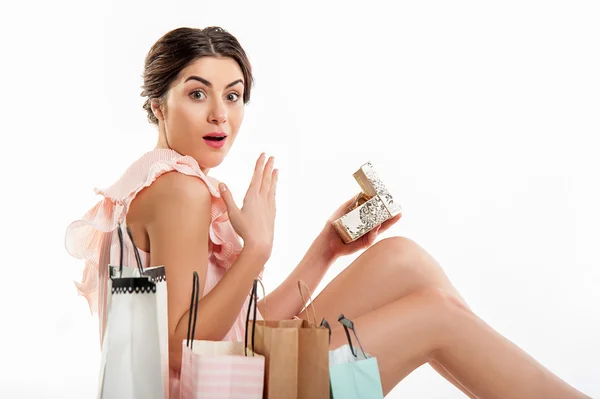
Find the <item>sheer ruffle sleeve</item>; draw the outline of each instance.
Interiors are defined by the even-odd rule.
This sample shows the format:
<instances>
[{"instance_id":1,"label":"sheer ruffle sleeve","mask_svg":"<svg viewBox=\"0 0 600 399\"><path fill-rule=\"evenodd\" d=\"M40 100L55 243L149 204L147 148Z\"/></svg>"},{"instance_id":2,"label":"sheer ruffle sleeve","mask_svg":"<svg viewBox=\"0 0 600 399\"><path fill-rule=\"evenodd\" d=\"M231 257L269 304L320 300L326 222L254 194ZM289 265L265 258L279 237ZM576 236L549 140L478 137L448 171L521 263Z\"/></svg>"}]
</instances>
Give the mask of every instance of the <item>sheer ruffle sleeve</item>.
<instances>
[{"instance_id":1,"label":"sheer ruffle sleeve","mask_svg":"<svg viewBox=\"0 0 600 399\"><path fill-rule=\"evenodd\" d=\"M209 238L212 244L212 252L219 267L229 268L242 250L241 240L234 230L229 220L226 207L216 186L216 180L206 177L193 157L183 156L171 150L154 150L141 158L128 169L115 184L106 189L95 189L96 193L102 196L101 200L80 219L73 222L66 229L65 244L67 252L74 257L85 261L82 281L75 283L78 292L87 299L92 313L98 312L98 292L99 284L106 284L106 281L100 281L99 276L107 276L107 273L99 273L99 265L102 242L105 233L112 233L120 223L124 223L129 206L139 192L150 185L164 173L175 171L200 178L207 186L212 196L211 211L211 223L209 229Z\"/></svg>"}]
</instances>

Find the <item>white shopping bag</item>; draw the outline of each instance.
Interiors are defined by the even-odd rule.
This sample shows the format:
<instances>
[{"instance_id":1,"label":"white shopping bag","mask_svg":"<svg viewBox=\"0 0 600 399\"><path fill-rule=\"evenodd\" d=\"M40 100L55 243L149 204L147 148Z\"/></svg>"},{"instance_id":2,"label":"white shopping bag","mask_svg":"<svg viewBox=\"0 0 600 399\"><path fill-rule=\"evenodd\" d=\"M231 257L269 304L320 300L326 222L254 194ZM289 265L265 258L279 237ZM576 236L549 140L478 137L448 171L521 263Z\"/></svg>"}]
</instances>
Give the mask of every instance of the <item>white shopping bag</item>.
<instances>
[{"instance_id":1,"label":"white shopping bag","mask_svg":"<svg viewBox=\"0 0 600 399\"><path fill-rule=\"evenodd\" d=\"M155 283L156 287L156 302L158 329L161 358L161 364L163 383L165 390L165 398L169 399L169 351L167 294L166 276L164 266L156 266L142 269L142 274L150 278L151 281ZM120 267L110 266L111 279L125 277L140 277L140 272L138 267Z\"/></svg>"},{"instance_id":2,"label":"white shopping bag","mask_svg":"<svg viewBox=\"0 0 600 399\"><path fill-rule=\"evenodd\" d=\"M115 266L109 267L111 275L107 296L107 316L102 345L102 357L99 383L98 398L103 399L115 398L124 399L163 399L168 397L168 360L164 363L161 353L165 348L166 338L161 345L161 338L166 336L166 283L164 277L164 268L159 267L149 271L144 270L130 231L128 230L136 255L138 270L119 266L115 274ZM123 252L122 233L119 225L119 238ZM164 333L159 332L164 323Z\"/></svg>"}]
</instances>

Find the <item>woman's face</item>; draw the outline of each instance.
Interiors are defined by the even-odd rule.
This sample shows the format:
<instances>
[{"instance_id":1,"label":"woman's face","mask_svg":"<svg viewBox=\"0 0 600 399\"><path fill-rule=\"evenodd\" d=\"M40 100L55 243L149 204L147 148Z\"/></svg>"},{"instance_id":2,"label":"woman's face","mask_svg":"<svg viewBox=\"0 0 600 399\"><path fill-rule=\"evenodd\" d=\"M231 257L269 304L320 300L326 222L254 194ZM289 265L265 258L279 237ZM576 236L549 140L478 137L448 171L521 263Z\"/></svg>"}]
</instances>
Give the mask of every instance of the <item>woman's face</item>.
<instances>
[{"instance_id":1,"label":"woman's face","mask_svg":"<svg viewBox=\"0 0 600 399\"><path fill-rule=\"evenodd\" d=\"M192 156L205 171L219 165L227 154L236 137L244 115L244 84L242 71L236 62L230 58L202 57L184 68L171 86L162 104L154 103L153 110L159 121L159 135L158 148L170 148L183 155Z\"/></svg>"}]
</instances>

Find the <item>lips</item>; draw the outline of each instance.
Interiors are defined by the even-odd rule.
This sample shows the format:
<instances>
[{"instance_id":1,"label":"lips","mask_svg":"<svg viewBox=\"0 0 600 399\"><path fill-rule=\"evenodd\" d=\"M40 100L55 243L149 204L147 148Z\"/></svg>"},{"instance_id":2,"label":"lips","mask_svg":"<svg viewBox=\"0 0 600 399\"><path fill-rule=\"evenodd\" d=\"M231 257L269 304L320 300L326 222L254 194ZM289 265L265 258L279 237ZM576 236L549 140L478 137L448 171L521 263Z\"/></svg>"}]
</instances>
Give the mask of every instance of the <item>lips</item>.
<instances>
[{"instance_id":1,"label":"lips","mask_svg":"<svg viewBox=\"0 0 600 399\"><path fill-rule=\"evenodd\" d=\"M225 139L227 138L227 134L226 134L222 132L213 132L203 136L203 138L208 146L215 148L221 148L225 143Z\"/></svg>"}]
</instances>

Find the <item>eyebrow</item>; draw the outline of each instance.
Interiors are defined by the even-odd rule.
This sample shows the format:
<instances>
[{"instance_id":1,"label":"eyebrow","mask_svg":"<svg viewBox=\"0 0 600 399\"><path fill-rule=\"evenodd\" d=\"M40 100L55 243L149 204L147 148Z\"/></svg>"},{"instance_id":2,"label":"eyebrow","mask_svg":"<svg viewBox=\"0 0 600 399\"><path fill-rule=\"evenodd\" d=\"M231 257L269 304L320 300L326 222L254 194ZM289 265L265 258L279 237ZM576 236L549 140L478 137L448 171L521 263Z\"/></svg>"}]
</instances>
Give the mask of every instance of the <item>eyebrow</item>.
<instances>
[{"instance_id":1,"label":"eyebrow","mask_svg":"<svg viewBox=\"0 0 600 399\"><path fill-rule=\"evenodd\" d=\"M212 88L212 83L207 80L203 78L198 76L192 75L186 79L184 83L185 83L191 80L195 80L200 82L206 85L207 86ZM225 87L226 89L236 85L236 84L240 83L244 84L242 79L239 79L235 81L230 83Z\"/></svg>"}]
</instances>

